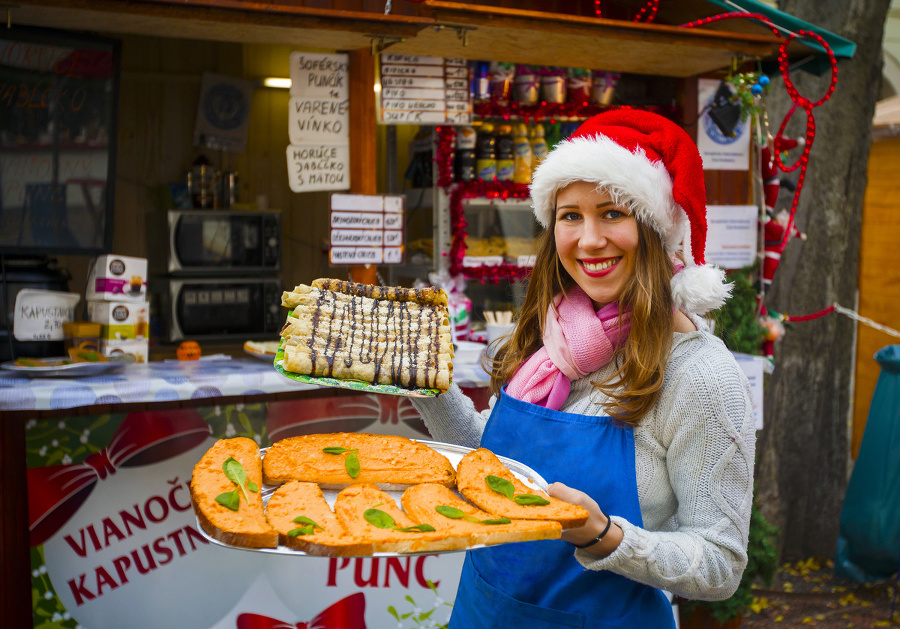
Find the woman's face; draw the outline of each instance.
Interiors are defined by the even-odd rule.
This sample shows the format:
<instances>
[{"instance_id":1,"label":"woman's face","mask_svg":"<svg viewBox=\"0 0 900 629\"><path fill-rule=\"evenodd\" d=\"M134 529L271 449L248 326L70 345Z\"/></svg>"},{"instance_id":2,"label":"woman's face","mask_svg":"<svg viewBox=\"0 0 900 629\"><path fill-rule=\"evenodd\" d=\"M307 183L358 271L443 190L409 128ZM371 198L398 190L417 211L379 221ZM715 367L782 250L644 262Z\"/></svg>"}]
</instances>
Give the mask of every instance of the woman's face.
<instances>
[{"instance_id":1,"label":"woman's face","mask_svg":"<svg viewBox=\"0 0 900 629\"><path fill-rule=\"evenodd\" d=\"M638 245L638 229L636 221L628 209L615 204L608 193L596 190L596 184L589 182L575 182L561 189L557 195L554 230L557 253L564 268L574 280L591 298L597 308L617 300L627 282L634 272L636 252Z\"/></svg>"}]
</instances>

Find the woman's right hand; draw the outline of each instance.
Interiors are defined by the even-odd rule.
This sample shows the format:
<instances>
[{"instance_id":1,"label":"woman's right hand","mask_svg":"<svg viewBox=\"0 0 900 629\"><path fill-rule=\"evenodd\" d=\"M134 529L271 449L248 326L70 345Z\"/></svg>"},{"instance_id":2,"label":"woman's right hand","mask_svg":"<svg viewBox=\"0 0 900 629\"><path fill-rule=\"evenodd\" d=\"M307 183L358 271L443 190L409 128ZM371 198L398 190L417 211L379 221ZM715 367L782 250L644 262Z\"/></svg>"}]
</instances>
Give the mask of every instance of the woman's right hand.
<instances>
[{"instance_id":1,"label":"woman's right hand","mask_svg":"<svg viewBox=\"0 0 900 629\"><path fill-rule=\"evenodd\" d=\"M601 540L594 544L583 549L593 554L603 557L610 555L618 546L624 535L622 529L610 521L608 516L602 512L597 502L585 493L559 482L554 482L548 488L548 492L551 497L581 506L587 510L589 514L588 520L582 527L567 529L562 532L561 539L577 546L581 546L593 540L605 530L609 524L608 530Z\"/></svg>"}]
</instances>

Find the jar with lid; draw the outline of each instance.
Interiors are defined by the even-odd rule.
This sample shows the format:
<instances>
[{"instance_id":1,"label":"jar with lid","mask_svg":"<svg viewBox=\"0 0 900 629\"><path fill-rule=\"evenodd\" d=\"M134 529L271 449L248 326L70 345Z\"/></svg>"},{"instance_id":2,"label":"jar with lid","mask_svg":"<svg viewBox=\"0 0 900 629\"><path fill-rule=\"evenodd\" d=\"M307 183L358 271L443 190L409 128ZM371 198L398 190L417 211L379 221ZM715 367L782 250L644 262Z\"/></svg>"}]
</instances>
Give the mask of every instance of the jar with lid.
<instances>
[{"instance_id":1,"label":"jar with lid","mask_svg":"<svg viewBox=\"0 0 900 629\"><path fill-rule=\"evenodd\" d=\"M512 127L509 125L502 125L497 128L496 141L497 167L497 181L513 181L515 174L515 140L512 134Z\"/></svg>"}]
</instances>

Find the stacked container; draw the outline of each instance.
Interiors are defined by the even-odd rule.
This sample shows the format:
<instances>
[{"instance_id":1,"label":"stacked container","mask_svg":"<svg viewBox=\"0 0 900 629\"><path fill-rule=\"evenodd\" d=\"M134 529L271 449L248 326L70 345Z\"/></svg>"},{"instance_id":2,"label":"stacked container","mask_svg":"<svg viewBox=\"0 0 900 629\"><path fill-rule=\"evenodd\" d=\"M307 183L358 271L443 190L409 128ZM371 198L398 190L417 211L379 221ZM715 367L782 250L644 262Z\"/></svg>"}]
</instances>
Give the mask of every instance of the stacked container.
<instances>
[{"instance_id":1,"label":"stacked container","mask_svg":"<svg viewBox=\"0 0 900 629\"><path fill-rule=\"evenodd\" d=\"M88 320L100 324L100 353L107 357L120 354L132 355L135 362L142 363L148 362L149 346L149 306L147 300L147 259L114 255L104 255L95 259L89 272L86 294Z\"/></svg>"}]
</instances>

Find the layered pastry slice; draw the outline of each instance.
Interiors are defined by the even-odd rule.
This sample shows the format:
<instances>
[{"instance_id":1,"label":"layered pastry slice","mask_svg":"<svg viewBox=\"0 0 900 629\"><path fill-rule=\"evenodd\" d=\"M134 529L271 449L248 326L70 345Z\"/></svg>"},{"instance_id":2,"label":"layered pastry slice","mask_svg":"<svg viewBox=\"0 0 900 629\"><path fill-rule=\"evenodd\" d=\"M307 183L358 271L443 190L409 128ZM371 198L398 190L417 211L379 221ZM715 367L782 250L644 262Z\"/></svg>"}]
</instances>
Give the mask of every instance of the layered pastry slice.
<instances>
[{"instance_id":1,"label":"layered pastry slice","mask_svg":"<svg viewBox=\"0 0 900 629\"><path fill-rule=\"evenodd\" d=\"M282 305L292 309L281 332L284 351L283 368L289 372L319 377L325 376L368 383L393 385L405 388L426 388L447 391L451 382L453 350L446 292L436 288L415 289L375 286L331 279L317 279L310 285L299 285L292 291L283 293Z\"/></svg>"}]
</instances>

